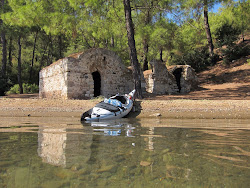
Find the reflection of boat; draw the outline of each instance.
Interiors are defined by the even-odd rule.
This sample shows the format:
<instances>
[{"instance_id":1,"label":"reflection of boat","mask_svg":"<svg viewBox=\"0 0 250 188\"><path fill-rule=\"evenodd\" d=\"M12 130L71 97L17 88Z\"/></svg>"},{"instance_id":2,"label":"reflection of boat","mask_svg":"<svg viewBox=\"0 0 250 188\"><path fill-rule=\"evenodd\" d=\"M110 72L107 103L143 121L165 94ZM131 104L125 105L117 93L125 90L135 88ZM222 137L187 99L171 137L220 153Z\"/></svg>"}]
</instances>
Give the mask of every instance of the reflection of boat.
<instances>
[{"instance_id":1,"label":"reflection of boat","mask_svg":"<svg viewBox=\"0 0 250 188\"><path fill-rule=\"evenodd\" d=\"M95 122L95 121L88 124L83 123L83 125L91 125L89 126L93 127L93 133L102 134L106 135L107 136L119 136L124 132L126 137L132 137L132 134L134 127L129 123L128 122L121 119L119 120L111 120L107 121Z\"/></svg>"},{"instance_id":2,"label":"reflection of boat","mask_svg":"<svg viewBox=\"0 0 250 188\"><path fill-rule=\"evenodd\" d=\"M128 94L122 95L120 95L118 94L108 99L103 99L105 100L99 103L94 107L81 115L81 121L95 121L111 119L116 119L121 118L127 115L131 110L133 106L133 99L135 92L135 90L134 90Z\"/></svg>"}]
</instances>

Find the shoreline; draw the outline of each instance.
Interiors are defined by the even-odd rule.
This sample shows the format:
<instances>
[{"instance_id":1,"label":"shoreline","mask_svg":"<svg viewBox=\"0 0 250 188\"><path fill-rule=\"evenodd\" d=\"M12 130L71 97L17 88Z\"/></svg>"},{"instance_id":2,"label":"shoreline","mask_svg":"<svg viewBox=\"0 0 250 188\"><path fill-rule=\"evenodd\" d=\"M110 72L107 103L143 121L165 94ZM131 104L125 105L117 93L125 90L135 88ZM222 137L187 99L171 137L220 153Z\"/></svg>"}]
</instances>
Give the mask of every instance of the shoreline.
<instances>
[{"instance_id":1,"label":"shoreline","mask_svg":"<svg viewBox=\"0 0 250 188\"><path fill-rule=\"evenodd\" d=\"M250 115L249 111L250 105L250 100L194 100L186 99L164 100L150 100L145 99L141 100L136 100L134 106L134 112L131 112L128 117L135 118L153 118L176 119L250 119ZM101 101L96 99L92 100L67 100L51 99L29 98L0 98L0 117L63 117L81 117L81 114L94 106Z\"/></svg>"}]
</instances>

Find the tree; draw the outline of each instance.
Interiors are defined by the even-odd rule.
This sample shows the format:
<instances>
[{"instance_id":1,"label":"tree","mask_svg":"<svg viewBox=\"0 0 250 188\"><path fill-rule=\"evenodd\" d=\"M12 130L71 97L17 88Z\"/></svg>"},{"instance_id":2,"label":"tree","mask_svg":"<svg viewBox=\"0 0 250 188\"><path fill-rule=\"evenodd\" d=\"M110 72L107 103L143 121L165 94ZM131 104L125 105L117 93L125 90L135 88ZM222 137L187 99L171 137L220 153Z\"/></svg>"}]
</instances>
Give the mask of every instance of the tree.
<instances>
[{"instance_id":1,"label":"tree","mask_svg":"<svg viewBox=\"0 0 250 188\"><path fill-rule=\"evenodd\" d=\"M140 35L142 36L143 52L143 67L142 69L143 71L148 70L148 57L150 37L151 29L150 29L153 16L153 11L152 13L153 7L153 0L148 0L150 1L142 1L141 3L145 4L144 5L144 6L140 11L140 13L138 17L141 15L142 15L140 21L141 19L141 22L139 30L141 30Z\"/></svg>"},{"instance_id":2,"label":"tree","mask_svg":"<svg viewBox=\"0 0 250 188\"><path fill-rule=\"evenodd\" d=\"M22 77L22 72L21 63L22 59L21 57L22 55L21 50L22 52L21 41L21 33L18 38L18 43L17 41L18 47L18 76L17 74L18 78L19 90L20 94L23 94Z\"/></svg>"},{"instance_id":3,"label":"tree","mask_svg":"<svg viewBox=\"0 0 250 188\"><path fill-rule=\"evenodd\" d=\"M141 81L141 75L140 66L138 62L136 49L135 45L134 32L133 23L132 19L131 12L130 0L123 0L125 16L126 26L127 31L128 43L130 56L131 66L132 64L133 75L136 92L136 97L140 99L142 98Z\"/></svg>"},{"instance_id":4,"label":"tree","mask_svg":"<svg viewBox=\"0 0 250 188\"><path fill-rule=\"evenodd\" d=\"M172 22L170 22L164 18L160 17L153 25L154 29L152 32L150 38L151 36L150 42L152 53L154 53L159 54L159 58L162 62L163 60L163 52L168 52L164 54L170 54L174 47L174 46L173 42L176 40L175 37L176 32L178 28L176 24Z\"/></svg>"},{"instance_id":5,"label":"tree","mask_svg":"<svg viewBox=\"0 0 250 188\"><path fill-rule=\"evenodd\" d=\"M210 58L212 63L214 60L214 47L213 40L210 28L209 21L209 8L213 7L214 5L215 4L222 1L223 0L187 0L183 3L186 10L188 9L189 13L191 10L191 14L194 13L193 14L200 15L200 9L204 9L203 10L204 26L206 35L209 52ZM192 11L192 10L196 10L193 13ZM192 14L191 16L191 17L193 16Z\"/></svg>"},{"instance_id":6,"label":"tree","mask_svg":"<svg viewBox=\"0 0 250 188\"><path fill-rule=\"evenodd\" d=\"M4 20L0 19L1 35L2 51L2 67L1 71L2 73L2 77L4 78L6 77L6 73L7 57L7 48L6 35L3 21ZM1 0L1 12L4 12L5 0Z\"/></svg>"},{"instance_id":7,"label":"tree","mask_svg":"<svg viewBox=\"0 0 250 188\"><path fill-rule=\"evenodd\" d=\"M33 69L35 57L36 44L39 30L38 32L38 29L35 33L35 37L33 45L32 59L31 62L29 74L29 83L33 83L32 82Z\"/></svg>"},{"instance_id":8,"label":"tree","mask_svg":"<svg viewBox=\"0 0 250 188\"><path fill-rule=\"evenodd\" d=\"M208 18L208 1L206 0L204 0L204 22L206 34L207 39L209 48L210 59L211 57L213 60L214 56L214 51L213 53L214 47L213 42L210 29Z\"/></svg>"},{"instance_id":9,"label":"tree","mask_svg":"<svg viewBox=\"0 0 250 188\"><path fill-rule=\"evenodd\" d=\"M233 12L234 17L235 21L233 25L241 30L242 39L243 43L245 41L244 34L245 31L250 28L250 1L241 0L243 1L234 2Z\"/></svg>"}]
</instances>

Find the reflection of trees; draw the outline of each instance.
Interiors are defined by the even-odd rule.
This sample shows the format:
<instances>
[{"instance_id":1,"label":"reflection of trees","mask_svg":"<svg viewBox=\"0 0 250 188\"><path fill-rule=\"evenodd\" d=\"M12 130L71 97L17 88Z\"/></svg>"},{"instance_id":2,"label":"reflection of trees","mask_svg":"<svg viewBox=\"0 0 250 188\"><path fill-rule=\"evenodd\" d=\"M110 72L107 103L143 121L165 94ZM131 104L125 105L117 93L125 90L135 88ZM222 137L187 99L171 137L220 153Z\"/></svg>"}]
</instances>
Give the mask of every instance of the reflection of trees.
<instances>
[{"instance_id":1,"label":"reflection of trees","mask_svg":"<svg viewBox=\"0 0 250 188\"><path fill-rule=\"evenodd\" d=\"M51 187L47 185L58 185L56 187L64 187L65 185L69 187L106 187L110 186L121 187L125 187L128 185L131 187L153 187L156 185L162 187L246 187L249 174L249 131L239 130L229 130L195 129L167 127L149 127L137 126L131 122L131 127L124 124L120 127L113 127L113 129L121 129L121 134L118 136L108 136L102 131L93 131L98 127L71 125L65 125L45 127L41 126L38 131L38 153L40 157L37 156L37 134L31 133L2 133L2 140L0 139L0 151L0 179L8 174L9 179L5 179L1 185L10 185L6 187L12 187L32 185L35 187ZM11 157L17 160L5 168ZM48 165L41 162L41 156L43 161L53 165ZM9 145L6 143L7 137L10 141ZM128 135L127 130L129 130L133 133ZM55 165L67 168L55 167ZM99 129L104 130L105 126ZM112 129L111 127L105 128Z\"/></svg>"},{"instance_id":2,"label":"reflection of trees","mask_svg":"<svg viewBox=\"0 0 250 188\"><path fill-rule=\"evenodd\" d=\"M67 128L40 128L38 134L38 155L42 158L44 162L54 165L59 166L68 167L72 166L75 162L79 162L84 163L89 159L91 151L90 150L90 146L92 143L92 134L81 133L67 132Z\"/></svg>"},{"instance_id":3,"label":"reflection of trees","mask_svg":"<svg viewBox=\"0 0 250 188\"><path fill-rule=\"evenodd\" d=\"M218 130L220 129L215 130L211 129L212 130L197 130L195 131L199 132L204 135L210 139L198 139L194 142L198 142L207 146L208 148L213 148L213 150L209 149L209 152L206 152L202 151L201 154L204 158L208 160L221 166L225 166L236 167L243 169L250 169L250 165L247 165L249 160L250 154L249 150L250 146L248 142L248 135L245 135L247 131L239 130L238 129L232 130L231 129L225 130ZM243 149L242 147L246 148L247 149Z\"/></svg>"},{"instance_id":4,"label":"reflection of trees","mask_svg":"<svg viewBox=\"0 0 250 188\"><path fill-rule=\"evenodd\" d=\"M139 156L141 159L140 166L142 166L145 173L150 171L151 176L157 175L160 181L166 181L173 180L184 181L188 180L192 172L192 171L188 165L189 154L189 147L187 135L188 135L189 131L185 129L172 128L156 127L144 127L146 134L141 135L146 143L146 148L143 153Z\"/></svg>"}]
</instances>

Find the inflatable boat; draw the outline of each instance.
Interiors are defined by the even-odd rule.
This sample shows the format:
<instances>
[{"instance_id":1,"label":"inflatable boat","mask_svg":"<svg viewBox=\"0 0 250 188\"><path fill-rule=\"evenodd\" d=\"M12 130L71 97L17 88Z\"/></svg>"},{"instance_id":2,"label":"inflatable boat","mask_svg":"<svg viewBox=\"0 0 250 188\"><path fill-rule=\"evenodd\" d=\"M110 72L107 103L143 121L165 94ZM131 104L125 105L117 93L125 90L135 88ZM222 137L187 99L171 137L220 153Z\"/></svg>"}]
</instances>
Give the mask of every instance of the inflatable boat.
<instances>
[{"instance_id":1,"label":"inflatable boat","mask_svg":"<svg viewBox=\"0 0 250 188\"><path fill-rule=\"evenodd\" d=\"M131 110L133 106L134 97L135 93L135 90L134 90L129 93L130 94L120 95L118 94L107 99L108 98L103 99L105 100L99 103L94 107L81 115L81 121L96 121L112 119L116 119L121 118L127 115Z\"/></svg>"}]
</instances>

